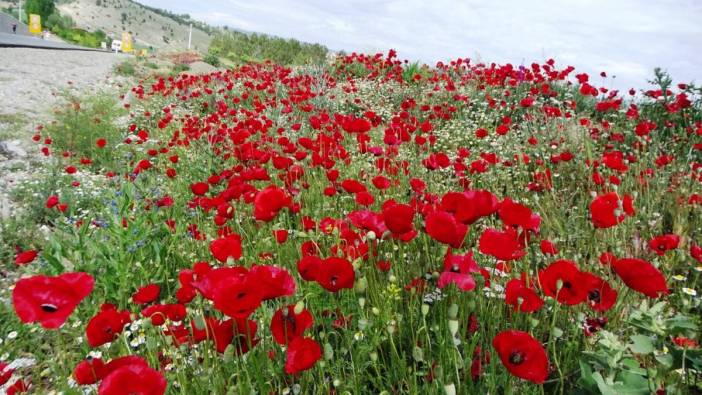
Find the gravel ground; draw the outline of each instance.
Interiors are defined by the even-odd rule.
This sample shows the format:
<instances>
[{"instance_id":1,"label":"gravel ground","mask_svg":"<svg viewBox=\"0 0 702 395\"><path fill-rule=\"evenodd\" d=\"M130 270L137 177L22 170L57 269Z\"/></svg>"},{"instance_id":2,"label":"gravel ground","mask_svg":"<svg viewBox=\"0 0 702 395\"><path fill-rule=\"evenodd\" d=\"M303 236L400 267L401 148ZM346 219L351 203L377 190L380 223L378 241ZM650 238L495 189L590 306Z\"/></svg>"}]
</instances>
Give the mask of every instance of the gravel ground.
<instances>
[{"instance_id":1,"label":"gravel ground","mask_svg":"<svg viewBox=\"0 0 702 395\"><path fill-rule=\"evenodd\" d=\"M26 48L0 48L0 220L12 215L14 208L8 196L9 191L20 182L31 177L32 162L42 161L42 157L37 154L38 148L29 140L37 124L48 122L51 108L59 101L59 92L66 89L78 93L86 93L104 90L116 89L127 83L124 78L112 75L113 66L126 59L128 55L107 53L61 50L50 50Z\"/></svg>"},{"instance_id":2,"label":"gravel ground","mask_svg":"<svg viewBox=\"0 0 702 395\"><path fill-rule=\"evenodd\" d=\"M108 53L62 50L50 50L26 48L0 48L0 114L19 114L30 115L45 114L56 101L54 93L61 89L72 87L81 90L91 90L105 85L109 86L114 85L116 79L110 75L114 65L126 59L127 55Z\"/></svg>"}]
</instances>

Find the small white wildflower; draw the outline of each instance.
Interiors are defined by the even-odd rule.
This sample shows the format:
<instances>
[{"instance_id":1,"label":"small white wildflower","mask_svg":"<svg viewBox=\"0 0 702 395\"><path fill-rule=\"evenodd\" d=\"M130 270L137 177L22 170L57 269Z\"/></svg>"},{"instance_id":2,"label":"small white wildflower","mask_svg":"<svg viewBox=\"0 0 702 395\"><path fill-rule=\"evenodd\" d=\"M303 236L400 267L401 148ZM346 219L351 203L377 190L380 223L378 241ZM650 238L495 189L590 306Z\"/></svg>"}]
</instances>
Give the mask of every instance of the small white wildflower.
<instances>
[{"instance_id":1,"label":"small white wildflower","mask_svg":"<svg viewBox=\"0 0 702 395\"><path fill-rule=\"evenodd\" d=\"M102 352L98 350L93 350L88 353L88 357L95 359L101 359L102 357Z\"/></svg>"},{"instance_id":2,"label":"small white wildflower","mask_svg":"<svg viewBox=\"0 0 702 395\"><path fill-rule=\"evenodd\" d=\"M697 296L697 292L695 289L683 287L682 289L683 293L684 293L691 296Z\"/></svg>"},{"instance_id":3,"label":"small white wildflower","mask_svg":"<svg viewBox=\"0 0 702 395\"><path fill-rule=\"evenodd\" d=\"M7 338L8 340L12 340L16 338L17 338L18 334L17 331L10 331L12 332L8 333Z\"/></svg>"}]
</instances>

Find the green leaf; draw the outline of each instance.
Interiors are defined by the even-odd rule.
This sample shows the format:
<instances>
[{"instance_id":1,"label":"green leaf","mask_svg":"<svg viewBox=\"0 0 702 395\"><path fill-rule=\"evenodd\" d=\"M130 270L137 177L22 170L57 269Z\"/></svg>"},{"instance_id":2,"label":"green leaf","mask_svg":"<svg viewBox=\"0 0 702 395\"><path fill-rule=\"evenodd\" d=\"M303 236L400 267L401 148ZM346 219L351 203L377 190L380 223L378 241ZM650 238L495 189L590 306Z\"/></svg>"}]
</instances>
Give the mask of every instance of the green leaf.
<instances>
[{"instance_id":1,"label":"green leaf","mask_svg":"<svg viewBox=\"0 0 702 395\"><path fill-rule=\"evenodd\" d=\"M420 347L415 346L413 350L413 357L415 361L420 362L424 360L424 356L423 351Z\"/></svg>"},{"instance_id":2,"label":"green leaf","mask_svg":"<svg viewBox=\"0 0 702 395\"><path fill-rule=\"evenodd\" d=\"M613 387L607 384L600 373L599 372L595 372L592 376L596 383L598 388L602 395L617 395L617 392L614 391Z\"/></svg>"},{"instance_id":3,"label":"green leaf","mask_svg":"<svg viewBox=\"0 0 702 395\"><path fill-rule=\"evenodd\" d=\"M628 368L627 371L638 374L644 376L647 374L645 369L640 367L640 363L634 359L630 358L626 358L621 361L621 364Z\"/></svg>"},{"instance_id":4,"label":"green leaf","mask_svg":"<svg viewBox=\"0 0 702 395\"><path fill-rule=\"evenodd\" d=\"M650 337L643 335L634 335L630 338L634 344L630 344L629 347L632 352L639 354L647 354L652 353L654 349L652 341Z\"/></svg>"},{"instance_id":5,"label":"green leaf","mask_svg":"<svg viewBox=\"0 0 702 395\"><path fill-rule=\"evenodd\" d=\"M55 256L50 255L46 254L48 255L43 255L44 260L52 267L57 274L59 273L63 273L64 271L64 267L60 260L55 257Z\"/></svg>"},{"instance_id":6,"label":"green leaf","mask_svg":"<svg viewBox=\"0 0 702 395\"><path fill-rule=\"evenodd\" d=\"M551 333L554 338L558 338L562 337L563 333L563 330L557 327L553 327Z\"/></svg>"},{"instance_id":7,"label":"green leaf","mask_svg":"<svg viewBox=\"0 0 702 395\"><path fill-rule=\"evenodd\" d=\"M590 392L596 392L597 388L597 383L593 377L593 372L591 366L585 361L579 360L580 369L581 373L581 376L579 380L579 384L585 388Z\"/></svg>"},{"instance_id":8,"label":"green leaf","mask_svg":"<svg viewBox=\"0 0 702 395\"><path fill-rule=\"evenodd\" d=\"M670 369L673 365L673 356L670 354L663 354L655 356L656 360L664 367L668 369Z\"/></svg>"},{"instance_id":9,"label":"green leaf","mask_svg":"<svg viewBox=\"0 0 702 395\"><path fill-rule=\"evenodd\" d=\"M634 395L646 395L650 393L648 386L648 381L646 377L626 371L622 371L619 377L622 381L615 384L614 387L619 394Z\"/></svg>"},{"instance_id":10,"label":"green leaf","mask_svg":"<svg viewBox=\"0 0 702 395\"><path fill-rule=\"evenodd\" d=\"M678 313L673 317L666 320L666 324L669 326L670 330L675 332L687 330L694 332L698 331L697 325L691 317Z\"/></svg>"}]
</instances>

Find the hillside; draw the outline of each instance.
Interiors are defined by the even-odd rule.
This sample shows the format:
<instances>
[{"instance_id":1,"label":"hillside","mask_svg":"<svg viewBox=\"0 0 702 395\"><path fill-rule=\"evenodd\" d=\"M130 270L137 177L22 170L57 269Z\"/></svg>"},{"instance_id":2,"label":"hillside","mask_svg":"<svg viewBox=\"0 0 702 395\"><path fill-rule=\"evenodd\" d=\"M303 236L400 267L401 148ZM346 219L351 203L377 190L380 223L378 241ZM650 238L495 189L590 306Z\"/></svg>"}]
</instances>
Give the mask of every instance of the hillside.
<instances>
[{"instance_id":1,"label":"hillside","mask_svg":"<svg viewBox=\"0 0 702 395\"><path fill-rule=\"evenodd\" d=\"M132 1L126 0L73 0L56 5L62 15L68 15L74 20L77 26L89 30L101 30L118 39L123 31L128 31L132 33L137 44L142 46L168 50L181 50L187 48L188 32L189 27L184 18L178 20ZM206 32L194 26L192 33L192 49L202 52L206 52L212 37Z\"/></svg>"}]
</instances>

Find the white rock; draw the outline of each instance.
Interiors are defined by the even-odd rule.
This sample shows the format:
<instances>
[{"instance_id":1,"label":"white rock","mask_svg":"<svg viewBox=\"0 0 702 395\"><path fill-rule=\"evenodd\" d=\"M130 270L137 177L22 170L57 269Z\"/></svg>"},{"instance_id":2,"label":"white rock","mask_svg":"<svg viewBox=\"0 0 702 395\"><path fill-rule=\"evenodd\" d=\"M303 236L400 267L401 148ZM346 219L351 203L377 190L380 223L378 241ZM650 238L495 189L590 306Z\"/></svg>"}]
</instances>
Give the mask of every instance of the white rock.
<instances>
[{"instance_id":1,"label":"white rock","mask_svg":"<svg viewBox=\"0 0 702 395\"><path fill-rule=\"evenodd\" d=\"M0 142L0 155L6 156L6 157L10 158L21 157L19 158L26 157L27 153L21 146L19 140L13 140L11 141L4 141Z\"/></svg>"}]
</instances>

